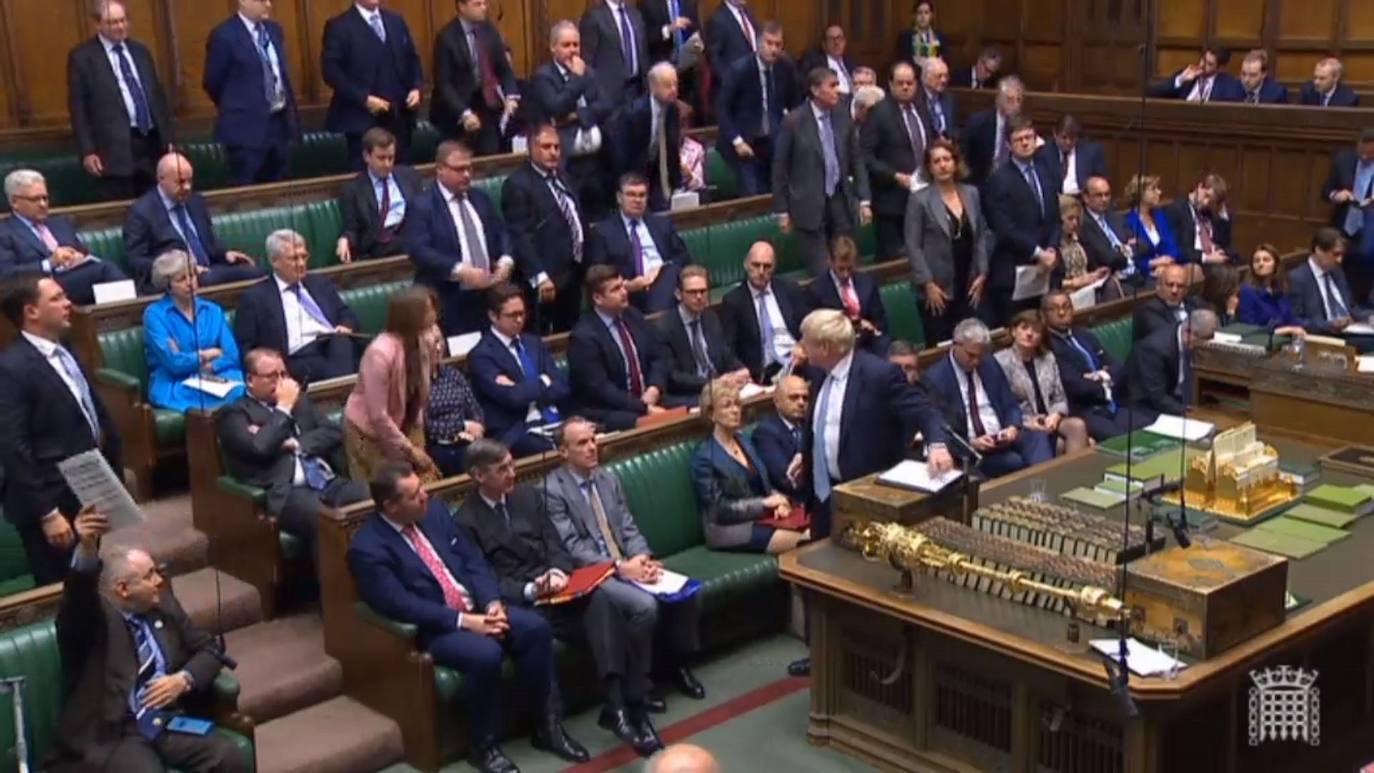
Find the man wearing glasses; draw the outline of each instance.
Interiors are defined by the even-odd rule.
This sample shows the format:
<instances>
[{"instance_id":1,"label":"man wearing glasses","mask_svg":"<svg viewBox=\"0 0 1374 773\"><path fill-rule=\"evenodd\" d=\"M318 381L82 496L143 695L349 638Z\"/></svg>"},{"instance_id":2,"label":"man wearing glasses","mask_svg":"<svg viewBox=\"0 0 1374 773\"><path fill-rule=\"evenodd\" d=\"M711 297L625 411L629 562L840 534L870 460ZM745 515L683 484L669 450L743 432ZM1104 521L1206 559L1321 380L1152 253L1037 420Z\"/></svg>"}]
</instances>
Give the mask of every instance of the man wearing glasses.
<instances>
[{"instance_id":1,"label":"man wearing glasses","mask_svg":"<svg viewBox=\"0 0 1374 773\"><path fill-rule=\"evenodd\" d=\"M645 314L666 310L675 306L674 294L679 272L692 258L668 216L647 212L650 184L640 173L630 172L621 176L616 196L619 210L596 225L588 244L589 264L608 264L614 266L625 280L631 304Z\"/></svg>"},{"instance_id":2,"label":"man wearing glasses","mask_svg":"<svg viewBox=\"0 0 1374 773\"><path fill-rule=\"evenodd\" d=\"M728 377L741 386L750 382L749 371L728 344L721 321L710 307L710 284L708 270L704 266L691 265L684 268L679 275L676 292L678 301L674 308L658 316L654 323L660 338L667 345L670 356L670 368L667 388L668 398L686 402L697 399L706 383L713 378Z\"/></svg>"}]
</instances>

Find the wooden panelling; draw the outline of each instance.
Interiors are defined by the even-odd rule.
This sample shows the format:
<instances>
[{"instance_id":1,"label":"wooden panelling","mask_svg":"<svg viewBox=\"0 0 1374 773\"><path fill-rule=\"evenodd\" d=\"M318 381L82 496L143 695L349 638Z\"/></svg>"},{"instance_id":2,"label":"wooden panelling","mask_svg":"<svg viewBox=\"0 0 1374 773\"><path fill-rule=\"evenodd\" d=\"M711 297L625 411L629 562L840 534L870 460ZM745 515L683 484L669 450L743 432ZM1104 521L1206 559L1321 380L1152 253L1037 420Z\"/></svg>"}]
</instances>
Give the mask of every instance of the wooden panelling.
<instances>
[{"instance_id":1,"label":"wooden panelling","mask_svg":"<svg viewBox=\"0 0 1374 773\"><path fill-rule=\"evenodd\" d=\"M1281 44L1292 41L1329 41L1337 30L1336 26L1339 1L1335 0L1305 0L1294 2L1290 1L1282 3L1279 28L1279 40Z\"/></svg>"},{"instance_id":2,"label":"wooden panelling","mask_svg":"<svg viewBox=\"0 0 1374 773\"><path fill-rule=\"evenodd\" d=\"M65 88L57 89L47 87L55 69L54 52L65 51L76 45L84 36L87 26L79 0L26 0L16 5L11 15L10 40L15 42L14 55L21 114L34 123L54 123L64 121L68 114Z\"/></svg>"},{"instance_id":3,"label":"wooden panelling","mask_svg":"<svg viewBox=\"0 0 1374 773\"><path fill-rule=\"evenodd\" d=\"M1157 0L1157 34L1161 39L1174 38L1202 38L1208 34L1208 3L1204 0Z\"/></svg>"},{"instance_id":4,"label":"wooden panelling","mask_svg":"<svg viewBox=\"0 0 1374 773\"><path fill-rule=\"evenodd\" d=\"M1216 38L1234 46L1242 43L1247 46L1256 45L1260 42L1263 33L1264 21L1264 3L1253 0L1216 0L1214 21Z\"/></svg>"}]
</instances>

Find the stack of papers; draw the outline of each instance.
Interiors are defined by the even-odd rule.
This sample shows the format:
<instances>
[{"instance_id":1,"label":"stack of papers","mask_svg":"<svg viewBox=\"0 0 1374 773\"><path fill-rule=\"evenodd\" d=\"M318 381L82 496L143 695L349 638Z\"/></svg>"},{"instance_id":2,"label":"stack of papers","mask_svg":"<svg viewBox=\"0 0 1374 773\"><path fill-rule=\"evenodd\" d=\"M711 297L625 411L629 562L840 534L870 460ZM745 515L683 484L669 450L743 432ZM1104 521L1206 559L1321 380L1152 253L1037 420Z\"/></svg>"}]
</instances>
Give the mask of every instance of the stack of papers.
<instances>
[{"instance_id":1,"label":"stack of papers","mask_svg":"<svg viewBox=\"0 0 1374 773\"><path fill-rule=\"evenodd\" d=\"M1215 430L1215 425L1205 421L1167 414L1161 414L1154 423L1144 429L1148 432L1191 442L1200 440L1208 436Z\"/></svg>"},{"instance_id":2,"label":"stack of papers","mask_svg":"<svg viewBox=\"0 0 1374 773\"><path fill-rule=\"evenodd\" d=\"M203 378L197 375L185 379L182 384L220 399L224 398L237 387L242 386L242 382L210 377Z\"/></svg>"},{"instance_id":3,"label":"stack of papers","mask_svg":"<svg viewBox=\"0 0 1374 773\"><path fill-rule=\"evenodd\" d=\"M1127 666L1131 672L1144 677L1164 675L1186 668L1186 664L1181 661L1143 643L1133 637L1127 640ZM1119 656L1119 639L1095 639L1090 642L1091 648L1115 662Z\"/></svg>"},{"instance_id":4,"label":"stack of papers","mask_svg":"<svg viewBox=\"0 0 1374 773\"><path fill-rule=\"evenodd\" d=\"M1366 492L1356 488L1331 484L1322 484L1308 492L1304 498L1306 503L1328 509L1360 516L1370 513L1374 508L1374 499Z\"/></svg>"},{"instance_id":5,"label":"stack of papers","mask_svg":"<svg viewBox=\"0 0 1374 773\"><path fill-rule=\"evenodd\" d=\"M939 476L931 476L927 465L924 461L905 460L877 477L877 482L881 484L926 493L937 493L963 476L963 472L955 469Z\"/></svg>"},{"instance_id":6,"label":"stack of papers","mask_svg":"<svg viewBox=\"0 0 1374 773\"><path fill-rule=\"evenodd\" d=\"M1098 509L1105 510L1122 503L1127 499L1124 493L1119 493L1093 488L1079 487L1060 494L1060 499L1081 504Z\"/></svg>"},{"instance_id":7,"label":"stack of papers","mask_svg":"<svg viewBox=\"0 0 1374 773\"><path fill-rule=\"evenodd\" d=\"M1357 358L1357 370L1361 373L1374 373L1374 355L1362 355Z\"/></svg>"},{"instance_id":8,"label":"stack of papers","mask_svg":"<svg viewBox=\"0 0 1374 773\"><path fill-rule=\"evenodd\" d=\"M1353 322L1341 331L1345 335L1374 335L1374 324L1366 322Z\"/></svg>"},{"instance_id":9,"label":"stack of papers","mask_svg":"<svg viewBox=\"0 0 1374 773\"><path fill-rule=\"evenodd\" d=\"M664 568L657 582L649 583L634 581L635 585L656 596L663 597L671 597L676 596L684 591L691 579L685 575Z\"/></svg>"}]
</instances>

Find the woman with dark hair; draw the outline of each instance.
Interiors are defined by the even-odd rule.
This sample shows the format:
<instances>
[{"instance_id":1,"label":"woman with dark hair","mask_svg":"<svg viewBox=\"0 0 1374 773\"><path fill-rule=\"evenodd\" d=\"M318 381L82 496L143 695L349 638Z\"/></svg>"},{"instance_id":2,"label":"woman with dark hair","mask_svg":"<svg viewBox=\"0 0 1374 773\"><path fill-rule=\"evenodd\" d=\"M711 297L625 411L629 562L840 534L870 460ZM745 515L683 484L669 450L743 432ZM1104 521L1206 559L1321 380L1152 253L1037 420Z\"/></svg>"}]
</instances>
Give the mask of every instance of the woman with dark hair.
<instances>
[{"instance_id":1,"label":"woman with dark hair","mask_svg":"<svg viewBox=\"0 0 1374 773\"><path fill-rule=\"evenodd\" d=\"M1009 326L1012 336L1012 345L995 352L994 358L1003 370L1013 393L1020 402L1024 428L1046 432L1058 437L1058 448L1062 454L1082 449L1091 443L1084 419L1068 416L1069 408L1057 361L1048 343L1048 334L1042 318L1037 310L1024 310L1014 316Z\"/></svg>"},{"instance_id":2,"label":"woman with dark hair","mask_svg":"<svg viewBox=\"0 0 1374 773\"><path fill-rule=\"evenodd\" d=\"M484 414L468 380L455 364L443 362L446 352L446 342L438 328L432 328L426 336L432 355L431 385L425 419L426 449L445 478L462 474L466 469L465 457L467 449L472 442L485 436Z\"/></svg>"},{"instance_id":3,"label":"woman with dark hair","mask_svg":"<svg viewBox=\"0 0 1374 773\"><path fill-rule=\"evenodd\" d=\"M370 481L374 472L387 463L407 462L413 465L421 479L427 482L440 479L439 470L425 448L424 418L430 391L433 349L430 337L437 323L432 290L415 285L389 299L384 331L375 337L364 353L360 364L357 384L346 402L344 414L345 449L352 479Z\"/></svg>"},{"instance_id":4,"label":"woman with dark hair","mask_svg":"<svg viewBox=\"0 0 1374 773\"><path fill-rule=\"evenodd\" d=\"M908 200L905 225L905 243L914 286L920 299L918 306L923 324L925 343L930 346L950 338L955 324L971 315L982 300L988 269L991 232L983 216L977 189L960 181L968 174L957 145L941 137L927 145L924 157L924 172L931 184L911 195Z\"/></svg>"},{"instance_id":5,"label":"woman with dark hair","mask_svg":"<svg viewBox=\"0 0 1374 773\"><path fill-rule=\"evenodd\" d=\"M1179 262L1179 248L1160 204L1162 193L1157 176L1137 175L1130 180L1124 192L1129 208L1127 220L1139 244L1148 248L1137 254L1137 270L1144 276L1152 276L1163 266Z\"/></svg>"},{"instance_id":6,"label":"woman with dark hair","mask_svg":"<svg viewBox=\"0 0 1374 773\"><path fill-rule=\"evenodd\" d=\"M900 31L897 42L899 60L911 62L917 69L918 76L926 59L941 57L946 51L945 37L934 29L935 9L933 0L917 0L913 6L913 27Z\"/></svg>"},{"instance_id":7,"label":"woman with dark hair","mask_svg":"<svg viewBox=\"0 0 1374 773\"><path fill-rule=\"evenodd\" d=\"M1239 302L1237 315L1239 322L1266 327L1274 326L1275 334L1304 337L1306 332L1294 314L1288 295L1287 274L1282 270L1278 249L1271 244L1262 243L1254 250L1249 263L1248 279L1239 287Z\"/></svg>"},{"instance_id":8,"label":"woman with dark hair","mask_svg":"<svg viewBox=\"0 0 1374 773\"><path fill-rule=\"evenodd\" d=\"M1235 267L1227 265L1209 265L1204 270L1202 298L1217 313L1219 327L1238 321L1240 278L1239 272Z\"/></svg>"}]
</instances>

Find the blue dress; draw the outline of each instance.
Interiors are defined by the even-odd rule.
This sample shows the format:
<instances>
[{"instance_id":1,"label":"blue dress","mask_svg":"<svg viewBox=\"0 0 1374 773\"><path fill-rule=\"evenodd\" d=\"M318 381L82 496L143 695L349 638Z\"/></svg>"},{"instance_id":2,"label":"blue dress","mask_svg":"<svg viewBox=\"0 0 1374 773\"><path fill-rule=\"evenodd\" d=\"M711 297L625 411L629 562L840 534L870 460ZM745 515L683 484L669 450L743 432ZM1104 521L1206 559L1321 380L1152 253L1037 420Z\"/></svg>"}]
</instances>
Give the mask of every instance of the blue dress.
<instances>
[{"instance_id":1,"label":"blue dress","mask_svg":"<svg viewBox=\"0 0 1374 773\"><path fill-rule=\"evenodd\" d=\"M1161 209L1155 208L1151 213L1158 238L1157 243L1150 238L1136 209L1129 210L1127 220L1139 245L1149 249L1137 256L1137 270L1145 277L1151 276L1149 265L1155 258L1166 255L1171 256L1178 262L1180 253L1176 240Z\"/></svg>"},{"instance_id":2,"label":"blue dress","mask_svg":"<svg viewBox=\"0 0 1374 773\"><path fill-rule=\"evenodd\" d=\"M148 400L154 407L181 412L194 408L213 410L221 405L238 399L244 392L244 376L241 367L238 347L222 309L212 302L199 298L195 300L195 325L179 311L169 295L146 307L144 315L144 339L149 377ZM180 383L200 370L199 349L219 348L222 355L211 363L214 374L229 381L238 382L238 386L223 399Z\"/></svg>"},{"instance_id":3,"label":"blue dress","mask_svg":"<svg viewBox=\"0 0 1374 773\"><path fill-rule=\"evenodd\" d=\"M1291 303L1287 295L1255 287L1247 282L1241 285L1239 292L1239 304L1237 315L1240 322L1264 327L1272 324L1277 327L1300 325L1292 310Z\"/></svg>"}]
</instances>

